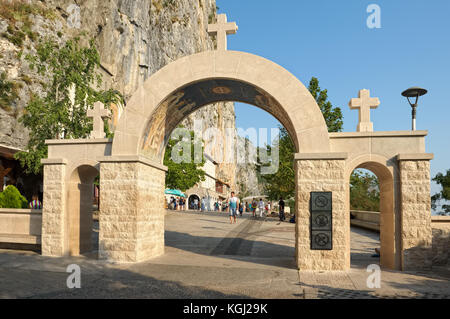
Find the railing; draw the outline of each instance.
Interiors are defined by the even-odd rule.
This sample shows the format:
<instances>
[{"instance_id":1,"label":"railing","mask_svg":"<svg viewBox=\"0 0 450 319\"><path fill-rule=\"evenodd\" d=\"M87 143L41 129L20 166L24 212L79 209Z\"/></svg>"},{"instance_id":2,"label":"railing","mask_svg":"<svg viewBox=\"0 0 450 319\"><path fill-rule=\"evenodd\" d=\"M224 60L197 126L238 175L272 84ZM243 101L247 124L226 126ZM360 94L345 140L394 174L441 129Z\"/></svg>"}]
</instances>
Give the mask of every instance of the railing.
<instances>
[{"instance_id":1,"label":"railing","mask_svg":"<svg viewBox=\"0 0 450 319\"><path fill-rule=\"evenodd\" d=\"M450 216L432 216L432 223L442 224L446 223L450 224Z\"/></svg>"},{"instance_id":2,"label":"railing","mask_svg":"<svg viewBox=\"0 0 450 319\"><path fill-rule=\"evenodd\" d=\"M433 241L432 245L433 249L432 255L433 261L433 265L446 266L450 265L450 216L432 216L431 224L433 233Z\"/></svg>"},{"instance_id":3,"label":"railing","mask_svg":"<svg viewBox=\"0 0 450 319\"><path fill-rule=\"evenodd\" d=\"M42 243L41 242L42 216L42 210L20 209L0 209L0 243L38 244Z\"/></svg>"},{"instance_id":4,"label":"railing","mask_svg":"<svg viewBox=\"0 0 450 319\"><path fill-rule=\"evenodd\" d=\"M380 231L380 214L379 212L375 212L361 211L351 210L353 211L350 211L352 217L351 220L351 225L372 230L379 231Z\"/></svg>"}]
</instances>

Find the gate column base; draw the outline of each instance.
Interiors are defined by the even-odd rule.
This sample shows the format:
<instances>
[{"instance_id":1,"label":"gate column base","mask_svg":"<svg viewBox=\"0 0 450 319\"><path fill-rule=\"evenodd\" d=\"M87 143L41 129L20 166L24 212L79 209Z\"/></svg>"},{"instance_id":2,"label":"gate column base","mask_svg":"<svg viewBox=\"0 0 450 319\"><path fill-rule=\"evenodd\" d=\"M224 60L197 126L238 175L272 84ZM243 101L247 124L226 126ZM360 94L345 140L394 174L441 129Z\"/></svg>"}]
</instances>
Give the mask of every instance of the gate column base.
<instances>
[{"instance_id":1,"label":"gate column base","mask_svg":"<svg viewBox=\"0 0 450 319\"><path fill-rule=\"evenodd\" d=\"M100 177L100 211L99 258L118 263L142 262L164 254L164 192L166 167L153 163L143 158L134 156L135 157L109 157L101 160Z\"/></svg>"},{"instance_id":2,"label":"gate column base","mask_svg":"<svg viewBox=\"0 0 450 319\"><path fill-rule=\"evenodd\" d=\"M346 211L346 188L348 184L345 180L345 160L347 157L347 153L302 154L295 155L296 187L296 263L299 270L313 271L317 270L328 271L332 270L339 271L349 270L350 266L350 234L349 215ZM332 192L333 211L332 240L332 250L311 250L310 219L310 197L311 192Z\"/></svg>"}]
</instances>

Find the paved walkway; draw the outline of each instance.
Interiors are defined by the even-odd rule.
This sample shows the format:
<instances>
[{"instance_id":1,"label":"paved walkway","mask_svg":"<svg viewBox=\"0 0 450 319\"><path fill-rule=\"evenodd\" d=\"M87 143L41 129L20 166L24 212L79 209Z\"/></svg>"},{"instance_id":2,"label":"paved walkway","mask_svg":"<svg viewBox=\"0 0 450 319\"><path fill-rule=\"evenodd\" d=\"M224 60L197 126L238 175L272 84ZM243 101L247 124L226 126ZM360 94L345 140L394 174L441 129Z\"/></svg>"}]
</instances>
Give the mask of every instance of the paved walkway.
<instances>
[{"instance_id":1,"label":"paved walkway","mask_svg":"<svg viewBox=\"0 0 450 319\"><path fill-rule=\"evenodd\" d=\"M255 220L247 214L236 223L231 225L225 213L178 212L168 211L166 217L166 254L147 262L129 265L113 265L95 259L90 256L59 258L48 258L29 251L0 250L0 297L5 298L285 298L372 298L381 297L450 298L449 278L444 271L438 275L429 273L424 274L383 271L381 277L381 289L368 289L366 283L368 274L365 270L368 265L379 261L371 257L374 248L378 246L378 236L373 233L356 229L352 230L352 270L348 272L297 272L294 262L294 224L281 223L275 219ZM66 285L67 275L66 266L76 263L82 268L82 289L68 289Z\"/></svg>"}]
</instances>

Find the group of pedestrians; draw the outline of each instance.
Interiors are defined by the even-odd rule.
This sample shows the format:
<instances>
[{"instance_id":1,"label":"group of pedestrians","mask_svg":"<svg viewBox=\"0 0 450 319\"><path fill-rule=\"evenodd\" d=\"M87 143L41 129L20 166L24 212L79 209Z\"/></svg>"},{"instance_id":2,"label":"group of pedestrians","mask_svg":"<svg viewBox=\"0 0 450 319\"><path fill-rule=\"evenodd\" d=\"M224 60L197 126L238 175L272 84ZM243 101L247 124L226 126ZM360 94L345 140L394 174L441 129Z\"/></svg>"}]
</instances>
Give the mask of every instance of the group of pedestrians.
<instances>
[{"instance_id":1,"label":"group of pedestrians","mask_svg":"<svg viewBox=\"0 0 450 319\"><path fill-rule=\"evenodd\" d=\"M175 210L185 210L185 207L186 201L184 198L180 197L175 197L171 196L168 205L168 209Z\"/></svg>"},{"instance_id":2,"label":"group of pedestrians","mask_svg":"<svg viewBox=\"0 0 450 319\"><path fill-rule=\"evenodd\" d=\"M270 202L265 202L261 197L259 200L255 199L253 201L242 203L238 197L236 197L235 192L231 192L229 200L224 203L221 203L217 201L214 204L214 211L227 211L229 214L231 224L237 223L237 217L238 215L242 216L244 211L251 212L254 219L258 216L262 218L270 213L272 207ZM181 197L171 197L167 208L174 210L185 210L186 200ZM190 209L205 211L206 209L206 200L204 197L200 202L196 197L190 204ZM284 221L286 219L285 214L285 202L281 196L278 203L279 209L279 215L280 221Z\"/></svg>"},{"instance_id":3,"label":"group of pedestrians","mask_svg":"<svg viewBox=\"0 0 450 319\"><path fill-rule=\"evenodd\" d=\"M233 191L229 200L229 208L228 210L230 214L230 223L236 223L236 219L238 212L242 216L244 210L252 212L252 215L255 219L258 214L261 218L268 215L271 209L271 203L269 202L265 203L262 198L258 202L255 198L251 203L244 203L246 204L241 203L239 199L236 197ZM284 214L284 202L280 197L280 203L283 202L283 216Z\"/></svg>"},{"instance_id":4,"label":"group of pedestrians","mask_svg":"<svg viewBox=\"0 0 450 319\"><path fill-rule=\"evenodd\" d=\"M261 218L265 215L267 216L271 211L271 203L269 202L264 202L262 198L260 198L259 201L256 199L249 203L245 203L245 210L251 212L253 217L255 218L259 215ZM285 214L285 203L282 197L281 196L278 203L279 211L279 215L280 221L284 221L286 219Z\"/></svg>"},{"instance_id":5,"label":"group of pedestrians","mask_svg":"<svg viewBox=\"0 0 450 319\"><path fill-rule=\"evenodd\" d=\"M252 216L256 218L257 214L259 217L263 217L265 213L266 217L270 212L271 208L271 203L269 202L265 203L261 197L258 202L255 198L251 203L246 203L246 209L252 213Z\"/></svg>"}]
</instances>

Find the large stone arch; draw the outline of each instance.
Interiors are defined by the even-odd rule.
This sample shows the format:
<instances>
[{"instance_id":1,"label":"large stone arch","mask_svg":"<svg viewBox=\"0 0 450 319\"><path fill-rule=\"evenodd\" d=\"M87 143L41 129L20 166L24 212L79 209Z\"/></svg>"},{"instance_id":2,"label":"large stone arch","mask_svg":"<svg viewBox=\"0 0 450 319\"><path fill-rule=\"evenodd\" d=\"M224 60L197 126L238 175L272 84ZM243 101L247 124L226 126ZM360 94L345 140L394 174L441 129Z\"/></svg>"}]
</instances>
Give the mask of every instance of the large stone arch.
<instances>
[{"instance_id":1,"label":"large stone arch","mask_svg":"<svg viewBox=\"0 0 450 319\"><path fill-rule=\"evenodd\" d=\"M221 101L241 101L260 107L276 117L286 128L293 139L299 153L329 152L330 148L327 126L318 105L307 89L296 77L280 66L266 59L247 53L232 51L208 51L185 57L166 66L149 78L130 99L116 129L112 152L113 156L142 155L156 163L161 163L165 144L172 131L186 116L205 105Z\"/></svg>"},{"instance_id":2,"label":"large stone arch","mask_svg":"<svg viewBox=\"0 0 450 319\"><path fill-rule=\"evenodd\" d=\"M146 81L131 98L117 126L114 140L95 138L83 140L48 140L48 159L44 159L44 204L42 222L42 253L49 256L61 256L69 253L70 213L76 219L85 206L77 205L80 189L74 189L82 183L86 194L100 162L100 199L101 203L99 241L99 257L115 262L139 262L164 254L164 196L166 167L162 164L164 147L171 132L190 113L212 102L227 101L241 101L258 106L275 116L286 128L295 144L296 222L296 263L300 270L347 270L350 265L348 188L350 172L357 167L369 168L386 182L388 192L396 191L394 198L390 197L388 205L395 205L395 248L395 261L391 258L388 265L403 269L412 269L430 265L430 249L432 240L430 208L430 161L434 155L425 153L425 131L328 133L326 123L316 102L300 81L280 66L263 58L248 53L228 51L211 51L188 56L166 66ZM319 235L313 231L311 204L312 192L331 192L332 220ZM321 247L312 245L318 237L326 239ZM74 248L75 253L83 249L81 243ZM393 225L392 213L388 224Z\"/></svg>"},{"instance_id":3,"label":"large stone arch","mask_svg":"<svg viewBox=\"0 0 450 319\"><path fill-rule=\"evenodd\" d=\"M162 254L164 250L164 208L165 168L162 164L165 145L171 133L186 116L205 105L222 101L240 101L260 107L276 117L289 132L298 153L308 156L312 154L329 154L330 144L326 123L316 102L304 85L290 73L278 65L266 59L247 53L231 51L209 51L185 57L168 65L156 73L143 84L130 99L116 129L112 147L111 156L101 159L100 179L101 185L100 239L99 253L102 258L119 262L130 262L141 261ZM127 234L128 238L124 240L122 234Z\"/></svg>"}]
</instances>

